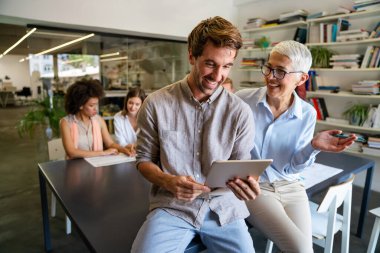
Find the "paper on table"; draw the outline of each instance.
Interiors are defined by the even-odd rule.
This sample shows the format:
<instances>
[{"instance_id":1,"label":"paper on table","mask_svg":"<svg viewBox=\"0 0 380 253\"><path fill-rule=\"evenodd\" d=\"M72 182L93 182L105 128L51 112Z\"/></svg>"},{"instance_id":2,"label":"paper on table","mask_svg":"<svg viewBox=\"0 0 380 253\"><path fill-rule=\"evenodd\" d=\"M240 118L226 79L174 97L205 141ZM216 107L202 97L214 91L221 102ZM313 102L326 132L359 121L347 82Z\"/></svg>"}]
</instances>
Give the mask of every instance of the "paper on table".
<instances>
[{"instance_id":1,"label":"paper on table","mask_svg":"<svg viewBox=\"0 0 380 253\"><path fill-rule=\"evenodd\" d=\"M332 167L317 163L314 163L313 165L305 169L300 175L303 180L306 189L307 189L339 173L344 170L333 167Z\"/></svg>"},{"instance_id":2,"label":"paper on table","mask_svg":"<svg viewBox=\"0 0 380 253\"><path fill-rule=\"evenodd\" d=\"M117 155L113 155L101 156L85 158L85 160L95 167L106 166L110 165L117 164L134 161L136 160L135 157L131 157L127 156L124 154L119 154Z\"/></svg>"}]
</instances>

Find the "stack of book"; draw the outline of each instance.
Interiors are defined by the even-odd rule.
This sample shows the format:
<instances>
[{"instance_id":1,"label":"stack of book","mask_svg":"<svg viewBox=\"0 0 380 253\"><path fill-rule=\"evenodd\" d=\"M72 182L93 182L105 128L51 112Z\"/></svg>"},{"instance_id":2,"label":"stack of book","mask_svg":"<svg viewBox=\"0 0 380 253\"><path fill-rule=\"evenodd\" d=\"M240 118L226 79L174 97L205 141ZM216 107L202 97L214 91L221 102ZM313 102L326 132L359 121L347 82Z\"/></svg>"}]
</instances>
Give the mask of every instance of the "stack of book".
<instances>
[{"instance_id":1,"label":"stack of book","mask_svg":"<svg viewBox=\"0 0 380 253\"><path fill-rule=\"evenodd\" d=\"M261 18L249 18L247 21L246 25L242 28L247 29L249 29L258 28L265 24L266 22L266 20Z\"/></svg>"},{"instance_id":2,"label":"stack of book","mask_svg":"<svg viewBox=\"0 0 380 253\"><path fill-rule=\"evenodd\" d=\"M251 49L255 47L255 40L251 38L244 38L243 41L243 49Z\"/></svg>"},{"instance_id":3,"label":"stack of book","mask_svg":"<svg viewBox=\"0 0 380 253\"><path fill-rule=\"evenodd\" d=\"M361 55L357 54L343 54L341 55L333 55L330 59L330 65L333 66L333 69L355 69L359 68L359 64Z\"/></svg>"},{"instance_id":4,"label":"stack of book","mask_svg":"<svg viewBox=\"0 0 380 253\"><path fill-rule=\"evenodd\" d=\"M357 11L364 11L375 10L380 9L380 1L378 0L355 0L353 1L354 3L353 8Z\"/></svg>"},{"instance_id":5,"label":"stack of book","mask_svg":"<svg viewBox=\"0 0 380 253\"><path fill-rule=\"evenodd\" d=\"M339 42L351 41L368 39L370 35L369 32L364 29L356 29L352 30L348 30L339 32L339 34L336 38L336 41Z\"/></svg>"},{"instance_id":6,"label":"stack of book","mask_svg":"<svg viewBox=\"0 0 380 253\"><path fill-rule=\"evenodd\" d=\"M376 68L380 67L380 47L378 46L371 45L369 46L368 46L365 53L361 64L361 68Z\"/></svg>"},{"instance_id":7,"label":"stack of book","mask_svg":"<svg viewBox=\"0 0 380 253\"><path fill-rule=\"evenodd\" d=\"M369 147L373 148L377 148L380 149L380 138L376 137L369 137L367 142Z\"/></svg>"},{"instance_id":8,"label":"stack of book","mask_svg":"<svg viewBox=\"0 0 380 253\"><path fill-rule=\"evenodd\" d=\"M362 149L363 153L366 154L378 156L380 155L380 138L376 137L369 137L368 140L367 145L363 146Z\"/></svg>"},{"instance_id":9,"label":"stack of book","mask_svg":"<svg viewBox=\"0 0 380 253\"><path fill-rule=\"evenodd\" d=\"M280 14L279 18L279 22L282 23L288 23L298 21L304 21L309 13L306 10L300 9L297 10Z\"/></svg>"},{"instance_id":10,"label":"stack of book","mask_svg":"<svg viewBox=\"0 0 380 253\"><path fill-rule=\"evenodd\" d=\"M355 94L379 94L379 90L380 82L379 80L362 80L364 81L359 81L358 84L353 84L352 87L352 92Z\"/></svg>"},{"instance_id":11,"label":"stack of book","mask_svg":"<svg viewBox=\"0 0 380 253\"><path fill-rule=\"evenodd\" d=\"M265 60L264 58L258 58L246 57L242 59L241 63L241 67L244 68L259 68L264 64Z\"/></svg>"}]
</instances>

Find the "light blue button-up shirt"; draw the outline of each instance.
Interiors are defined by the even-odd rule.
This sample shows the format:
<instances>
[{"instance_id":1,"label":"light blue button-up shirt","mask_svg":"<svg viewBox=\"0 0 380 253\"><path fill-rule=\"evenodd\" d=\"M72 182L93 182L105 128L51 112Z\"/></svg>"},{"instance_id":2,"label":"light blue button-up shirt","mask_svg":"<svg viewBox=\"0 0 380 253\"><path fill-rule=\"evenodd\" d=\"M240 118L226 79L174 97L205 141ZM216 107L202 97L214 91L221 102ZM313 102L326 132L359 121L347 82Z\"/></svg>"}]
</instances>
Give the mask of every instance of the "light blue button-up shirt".
<instances>
[{"instance_id":1,"label":"light blue button-up shirt","mask_svg":"<svg viewBox=\"0 0 380 253\"><path fill-rule=\"evenodd\" d=\"M274 160L270 167L267 168L260 178L260 182L272 182L280 180L294 181L300 179L299 173L314 162L315 156L320 152L311 146L316 120L316 111L311 105L304 101L294 92L294 98L292 106L275 120L266 99L266 87L258 89L246 89L235 93L240 97L249 105L252 111L254 119L256 131L254 142L254 148L251 152L252 159L268 159L270 158Z\"/></svg>"}]
</instances>

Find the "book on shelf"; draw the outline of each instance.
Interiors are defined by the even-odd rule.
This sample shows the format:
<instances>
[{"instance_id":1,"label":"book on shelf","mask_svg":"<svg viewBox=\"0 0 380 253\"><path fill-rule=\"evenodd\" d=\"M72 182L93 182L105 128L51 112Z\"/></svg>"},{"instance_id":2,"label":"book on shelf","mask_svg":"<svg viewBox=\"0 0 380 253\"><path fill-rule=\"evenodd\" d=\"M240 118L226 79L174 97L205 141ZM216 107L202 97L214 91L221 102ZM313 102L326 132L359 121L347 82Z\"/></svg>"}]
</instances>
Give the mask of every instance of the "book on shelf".
<instances>
[{"instance_id":1,"label":"book on shelf","mask_svg":"<svg viewBox=\"0 0 380 253\"><path fill-rule=\"evenodd\" d=\"M324 120L329 116L328 113L325 101L324 102L324 98L312 97L314 98L309 98L309 101L312 106L313 106L316 111L317 115L317 120Z\"/></svg>"},{"instance_id":2,"label":"book on shelf","mask_svg":"<svg viewBox=\"0 0 380 253\"><path fill-rule=\"evenodd\" d=\"M307 19L314 19L326 16L328 15L328 12L326 11L322 11L318 12L312 13L308 15L307 14Z\"/></svg>"},{"instance_id":3,"label":"book on shelf","mask_svg":"<svg viewBox=\"0 0 380 253\"><path fill-rule=\"evenodd\" d=\"M307 35L307 28L299 27L297 27L293 40L301 43L304 44L306 43Z\"/></svg>"},{"instance_id":4,"label":"book on shelf","mask_svg":"<svg viewBox=\"0 0 380 253\"><path fill-rule=\"evenodd\" d=\"M366 50L361 64L361 68L367 68L369 64L369 60L371 55L372 55L374 50L374 46L373 45L369 45Z\"/></svg>"},{"instance_id":5,"label":"book on shelf","mask_svg":"<svg viewBox=\"0 0 380 253\"><path fill-rule=\"evenodd\" d=\"M310 25L309 32L309 43L318 43L322 42L320 40L320 27L316 25L312 25L311 27Z\"/></svg>"},{"instance_id":6,"label":"book on shelf","mask_svg":"<svg viewBox=\"0 0 380 253\"><path fill-rule=\"evenodd\" d=\"M352 84L351 86L353 94L358 94L362 95L368 94L370 95L379 94L379 84Z\"/></svg>"},{"instance_id":7,"label":"book on shelf","mask_svg":"<svg viewBox=\"0 0 380 253\"><path fill-rule=\"evenodd\" d=\"M371 32L369 38L379 38L380 36L380 20L375 27Z\"/></svg>"}]
</instances>

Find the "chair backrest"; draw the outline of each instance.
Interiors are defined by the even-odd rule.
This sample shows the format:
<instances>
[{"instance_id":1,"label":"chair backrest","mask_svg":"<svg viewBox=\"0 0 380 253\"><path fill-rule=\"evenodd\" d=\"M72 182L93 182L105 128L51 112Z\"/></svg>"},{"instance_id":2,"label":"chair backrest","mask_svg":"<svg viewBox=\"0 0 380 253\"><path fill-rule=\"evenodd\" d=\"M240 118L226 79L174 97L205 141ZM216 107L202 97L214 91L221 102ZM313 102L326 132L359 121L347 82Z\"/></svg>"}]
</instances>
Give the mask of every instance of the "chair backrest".
<instances>
[{"instance_id":1,"label":"chair backrest","mask_svg":"<svg viewBox=\"0 0 380 253\"><path fill-rule=\"evenodd\" d=\"M318 208L318 212L327 212L333 201L336 201L336 208L340 207L345 199L348 192L348 191L352 189L352 185L354 178L353 176L352 178L351 178L345 182L338 185L332 186L329 189L324 198L322 202L319 206Z\"/></svg>"},{"instance_id":2,"label":"chair backrest","mask_svg":"<svg viewBox=\"0 0 380 253\"><path fill-rule=\"evenodd\" d=\"M64 160L66 155L65 152L61 138L56 138L58 139L55 139L48 141L48 146L49 160Z\"/></svg>"}]
</instances>

